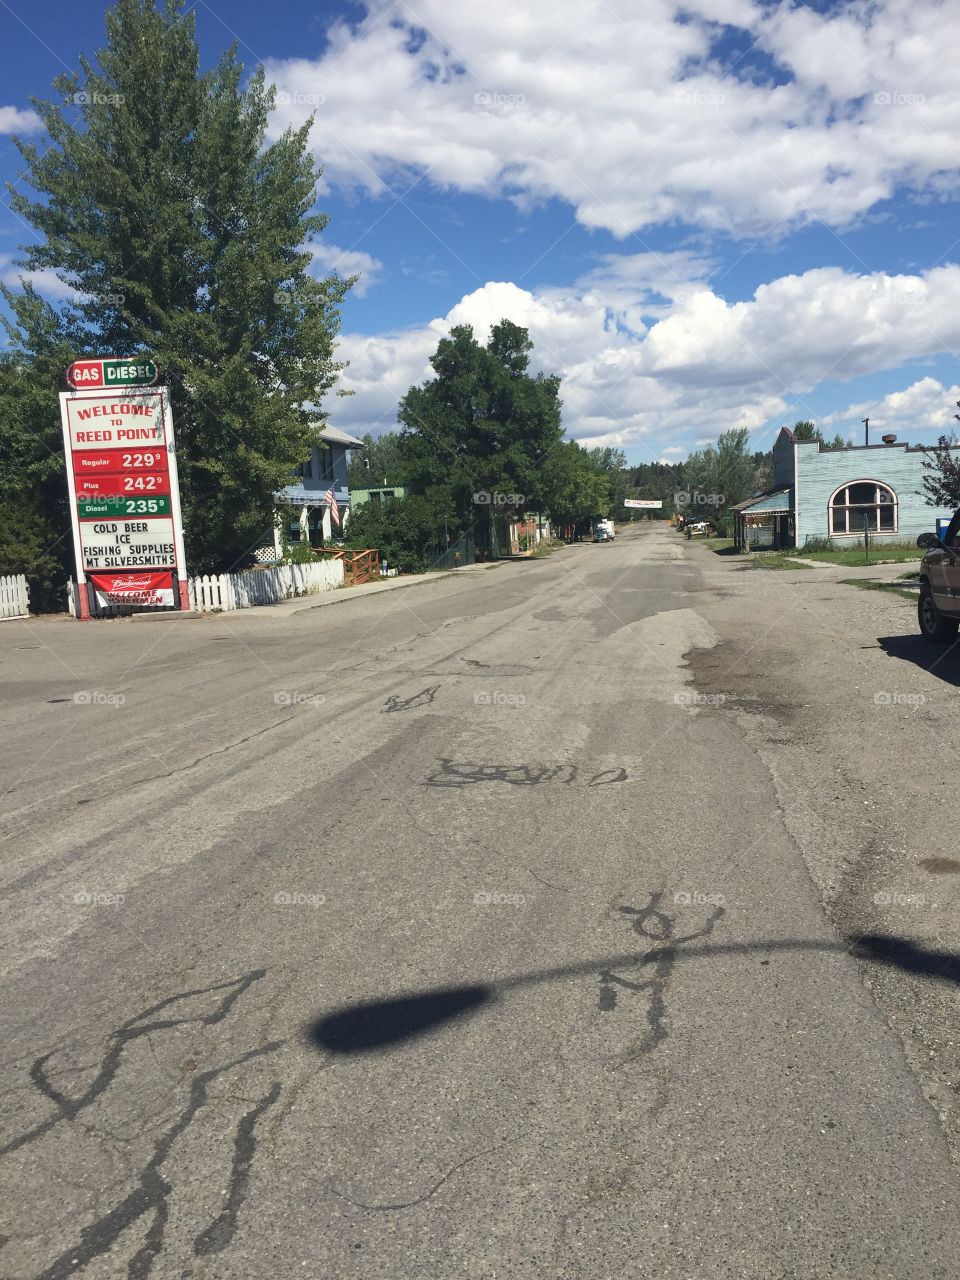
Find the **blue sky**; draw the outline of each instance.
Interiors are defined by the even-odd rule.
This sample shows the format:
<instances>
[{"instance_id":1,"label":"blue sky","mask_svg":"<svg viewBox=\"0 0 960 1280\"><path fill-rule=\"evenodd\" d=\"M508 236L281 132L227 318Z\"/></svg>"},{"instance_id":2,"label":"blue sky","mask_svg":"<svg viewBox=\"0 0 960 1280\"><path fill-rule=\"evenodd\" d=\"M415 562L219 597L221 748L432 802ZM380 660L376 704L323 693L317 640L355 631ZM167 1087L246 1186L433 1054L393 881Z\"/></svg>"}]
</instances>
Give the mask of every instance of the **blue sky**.
<instances>
[{"instance_id":1,"label":"blue sky","mask_svg":"<svg viewBox=\"0 0 960 1280\"><path fill-rule=\"evenodd\" d=\"M504 314L531 329L539 368L563 374L566 429L583 442L621 445L631 460L676 459L730 426L748 426L757 447L768 447L779 426L804 416L858 439L860 417L914 442L951 428L960 346L959 98L951 56L960 28L958 7L932 0L797 4L743 0L486 0L482 6L428 0L343 4L196 4L202 52L209 62L234 38L250 71L263 62L278 88L275 131L315 114L311 144L325 171L317 204L331 216L314 269L362 273L345 309L342 348L354 397L331 402L334 422L354 431L391 429L399 395L429 373L428 357L451 323L471 322L481 334ZM62 0L0 2L0 171L13 181L18 163L8 133L31 130L29 99L103 41L103 6ZM0 275L14 279L13 255L28 232L0 201Z\"/></svg>"}]
</instances>

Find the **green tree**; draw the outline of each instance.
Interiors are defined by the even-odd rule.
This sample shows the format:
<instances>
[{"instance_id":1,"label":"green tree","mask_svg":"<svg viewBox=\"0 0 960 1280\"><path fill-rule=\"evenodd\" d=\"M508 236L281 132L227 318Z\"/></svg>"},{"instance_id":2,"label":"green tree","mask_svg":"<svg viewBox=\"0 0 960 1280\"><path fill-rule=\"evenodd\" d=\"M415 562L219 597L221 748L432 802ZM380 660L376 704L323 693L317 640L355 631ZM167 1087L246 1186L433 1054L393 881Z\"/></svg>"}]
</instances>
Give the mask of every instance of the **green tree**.
<instances>
[{"instance_id":1,"label":"green tree","mask_svg":"<svg viewBox=\"0 0 960 1280\"><path fill-rule=\"evenodd\" d=\"M422 573L430 568L430 552L434 547L443 543L449 495L443 489L433 489L429 495L412 495L383 502L367 501L352 511L344 536L345 544L352 548L379 548L381 559L405 573Z\"/></svg>"},{"instance_id":2,"label":"green tree","mask_svg":"<svg viewBox=\"0 0 960 1280\"><path fill-rule=\"evenodd\" d=\"M587 451L596 468L606 475L609 489L608 508L603 514L613 516L618 522L635 518L639 513L624 507L624 500L628 496L629 484L626 456L622 449L611 447L594 447Z\"/></svg>"},{"instance_id":3,"label":"green tree","mask_svg":"<svg viewBox=\"0 0 960 1280\"><path fill-rule=\"evenodd\" d=\"M480 344L469 325L456 326L440 343L431 361L436 377L407 391L399 407L405 475L414 492L424 494L441 487L448 495L450 518L460 532L480 522L490 535L490 512L506 509L495 498L517 496L519 506L534 510L545 505L544 463L562 439L558 377L528 373L531 344L527 330L505 319L493 327L487 344Z\"/></svg>"},{"instance_id":4,"label":"green tree","mask_svg":"<svg viewBox=\"0 0 960 1280\"><path fill-rule=\"evenodd\" d=\"M721 532L726 532L731 524L730 508L756 491L757 468L753 456L748 450L749 432L745 427L721 433L717 443L691 453L684 466L685 495L684 514L710 520Z\"/></svg>"},{"instance_id":5,"label":"green tree","mask_svg":"<svg viewBox=\"0 0 960 1280\"><path fill-rule=\"evenodd\" d=\"M826 441L819 428L818 429L812 421L804 420L795 423L792 429L795 440L804 441L817 440L826 448L840 448L845 446L847 442L841 434L836 434L830 442Z\"/></svg>"},{"instance_id":6,"label":"green tree","mask_svg":"<svg viewBox=\"0 0 960 1280\"><path fill-rule=\"evenodd\" d=\"M561 527L572 524L577 534L585 533L595 517L607 515L610 508L610 478L597 464L587 451L574 441L566 441L552 448L544 466L543 485L546 496L545 508L554 526Z\"/></svg>"},{"instance_id":7,"label":"green tree","mask_svg":"<svg viewBox=\"0 0 960 1280\"><path fill-rule=\"evenodd\" d=\"M796 421L792 429L792 432L795 440L802 441L807 441L816 439L822 441L822 435L812 421L806 420Z\"/></svg>"},{"instance_id":8,"label":"green tree","mask_svg":"<svg viewBox=\"0 0 960 1280\"><path fill-rule=\"evenodd\" d=\"M73 546L65 480L63 444L57 392L63 385L63 372L72 357L54 316L40 297L28 287L21 303L30 313L34 337L33 357L29 361L21 350L8 351L0 355L0 488L4 495L0 528L0 574L25 574L30 588L31 611L43 611L62 606L64 584L73 567Z\"/></svg>"},{"instance_id":9,"label":"green tree","mask_svg":"<svg viewBox=\"0 0 960 1280\"><path fill-rule=\"evenodd\" d=\"M399 432L387 432L375 439L371 433L363 434L364 450L353 450L348 469L348 484L350 489L402 485L404 481L403 451Z\"/></svg>"},{"instance_id":10,"label":"green tree","mask_svg":"<svg viewBox=\"0 0 960 1280\"><path fill-rule=\"evenodd\" d=\"M924 447L926 456L923 462L924 475L922 479L923 492L927 503L932 506L955 508L960 508L960 460L955 435L940 435L937 445Z\"/></svg>"},{"instance_id":11,"label":"green tree","mask_svg":"<svg viewBox=\"0 0 960 1280\"><path fill-rule=\"evenodd\" d=\"M673 464L656 461L638 464L627 472L628 496L651 499L660 499L663 503L662 515L667 518L675 512L677 497L685 491L686 485L684 463Z\"/></svg>"},{"instance_id":12,"label":"green tree","mask_svg":"<svg viewBox=\"0 0 960 1280\"><path fill-rule=\"evenodd\" d=\"M23 270L49 270L77 291L74 300L53 308L30 289L3 292L12 311L13 354L0 384L30 371L37 386L11 429L17 439L32 430L41 444L24 465L46 471L46 451L59 454L56 398L66 363L83 355L148 353L157 361L172 390L189 563L195 571L221 568L236 561L272 527L274 493L307 456L318 425L324 424L322 402L343 368L333 359L341 302L352 280L312 278L308 243L325 228L327 216L312 212L318 175L307 148L309 122L264 145L273 94L260 70L242 87L243 68L232 47L212 71L201 74L192 13L185 13L183 0L120 0L106 15L107 43L94 62L81 58L82 74L57 77L58 102L34 101L50 139L37 146L16 139L35 198L11 189L10 207L40 235L23 253Z\"/></svg>"}]
</instances>

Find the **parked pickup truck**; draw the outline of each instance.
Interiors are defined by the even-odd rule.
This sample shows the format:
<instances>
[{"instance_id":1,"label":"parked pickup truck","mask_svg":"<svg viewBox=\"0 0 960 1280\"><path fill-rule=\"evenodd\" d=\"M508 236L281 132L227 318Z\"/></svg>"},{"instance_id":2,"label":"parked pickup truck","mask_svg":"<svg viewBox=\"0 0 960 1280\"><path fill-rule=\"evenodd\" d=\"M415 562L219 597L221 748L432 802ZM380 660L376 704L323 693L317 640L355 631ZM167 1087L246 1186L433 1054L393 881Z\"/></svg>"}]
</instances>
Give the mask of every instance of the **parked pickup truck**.
<instances>
[{"instance_id":1,"label":"parked pickup truck","mask_svg":"<svg viewBox=\"0 0 960 1280\"><path fill-rule=\"evenodd\" d=\"M918 621L921 634L930 644L944 644L956 638L960 624L960 509L955 513L942 539L932 532L921 534L917 540L917 546L925 551L920 566L920 594L918 604Z\"/></svg>"},{"instance_id":2,"label":"parked pickup truck","mask_svg":"<svg viewBox=\"0 0 960 1280\"><path fill-rule=\"evenodd\" d=\"M594 533L593 537L595 542L608 541L613 541L615 537L615 529L613 519L604 519L596 522L594 526Z\"/></svg>"}]
</instances>

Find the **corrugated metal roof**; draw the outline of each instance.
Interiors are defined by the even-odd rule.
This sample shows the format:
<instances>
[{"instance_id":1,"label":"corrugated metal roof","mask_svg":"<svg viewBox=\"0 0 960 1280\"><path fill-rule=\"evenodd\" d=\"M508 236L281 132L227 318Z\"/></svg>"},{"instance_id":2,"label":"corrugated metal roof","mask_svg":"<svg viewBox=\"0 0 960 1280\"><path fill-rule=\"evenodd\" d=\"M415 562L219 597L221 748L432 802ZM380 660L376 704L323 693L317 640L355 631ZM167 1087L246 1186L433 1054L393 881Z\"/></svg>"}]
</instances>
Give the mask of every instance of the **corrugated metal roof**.
<instances>
[{"instance_id":1,"label":"corrugated metal roof","mask_svg":"<svg viewBox=\"0 0 960 1280\"><path fill-rule=\"evenodd\" d=\"M751 511L788 512L793 509L793 489L789 487L756 495L736 505L731 509L742 512Z\"/></svg>"}]
</instances>

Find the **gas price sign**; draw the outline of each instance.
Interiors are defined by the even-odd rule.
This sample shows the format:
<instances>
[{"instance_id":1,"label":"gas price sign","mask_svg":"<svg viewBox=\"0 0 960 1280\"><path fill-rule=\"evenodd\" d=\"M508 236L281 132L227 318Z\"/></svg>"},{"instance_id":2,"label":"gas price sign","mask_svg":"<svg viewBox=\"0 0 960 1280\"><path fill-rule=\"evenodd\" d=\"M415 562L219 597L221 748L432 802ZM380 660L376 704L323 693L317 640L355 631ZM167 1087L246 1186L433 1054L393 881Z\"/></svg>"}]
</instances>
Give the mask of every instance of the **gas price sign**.
<instances>
[{"instance_id":1,"label":"gas price sign","mask_svg":"<svg viewBox=\"0 0 960 1280\"><path fill-rule=\"evenodd\" d=\"M84 579L91 574L98 604L129 603L174 607L172 571L177 570L180 580L180 607L187 607L184 553L171 412L166 388L123 388L110 391L83 390L61 395L61 408L82 609L88 602Z\"/></svg>"}]
</instances>

